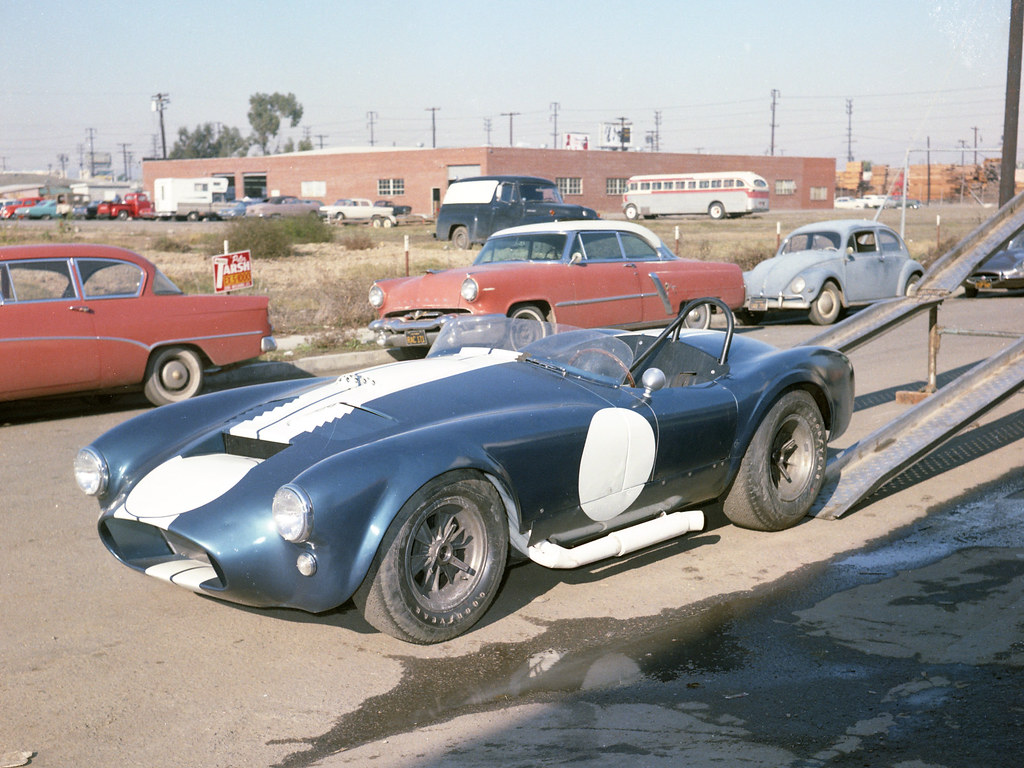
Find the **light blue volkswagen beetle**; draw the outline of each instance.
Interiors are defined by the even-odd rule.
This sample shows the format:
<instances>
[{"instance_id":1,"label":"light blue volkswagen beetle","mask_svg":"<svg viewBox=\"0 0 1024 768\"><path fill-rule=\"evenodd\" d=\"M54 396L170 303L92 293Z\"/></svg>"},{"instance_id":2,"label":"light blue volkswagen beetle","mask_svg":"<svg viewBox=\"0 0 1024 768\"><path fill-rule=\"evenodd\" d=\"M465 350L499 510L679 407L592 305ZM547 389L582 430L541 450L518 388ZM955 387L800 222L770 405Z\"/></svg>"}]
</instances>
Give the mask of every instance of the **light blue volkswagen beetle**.
<instances>
[{"instance_id":1,"label":"light blue volkswagen beetle","mask_svg":"<svg viewBox=\"0 0 1024 768\"><path fill-rule=\"evenodd\" d=\"M835 322L844 308L910 294L923 274L923 267L911 258L901 237L888 226L870 220L831 220L808 225L796 229L783 240L775 257L762 262L744 274L746 296L744 307L736 313L741 322L751 325L760 322L767 310L808 310L811 322L822 326Z\"/></svg>"}]
</instances>

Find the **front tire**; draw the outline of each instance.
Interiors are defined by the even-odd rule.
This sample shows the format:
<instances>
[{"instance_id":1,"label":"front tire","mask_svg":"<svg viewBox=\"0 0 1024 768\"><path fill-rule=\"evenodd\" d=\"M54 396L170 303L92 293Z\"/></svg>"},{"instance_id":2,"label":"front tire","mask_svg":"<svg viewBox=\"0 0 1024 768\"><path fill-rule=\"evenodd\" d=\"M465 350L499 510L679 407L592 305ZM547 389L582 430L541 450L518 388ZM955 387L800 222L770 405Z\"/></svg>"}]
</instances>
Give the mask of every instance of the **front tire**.
<instances>
[{"instance_id":1,"label":"front tire","mask_svg":"<svg viewBox=\"0 0 1024 768\"><path fill-rule=\"evenodd\" d=\"M708 209L708 214L712 220L720 220L726 217L726 210L723 204L719 202L713 202Z\"/></svg>"},{"instance_id":2,"label":"front tire","mask_svg":"<svg viewBox=\"0 0 1024 768\"><path fill-rule=\"evenodd\" d=\"M168 347L156 352L149 362L144 387L144 394L151 403L158 406L191 398L201 390L203 383L203 366L198 354L189 348L181 347Z\"/></svg>"},{"instance_id":3,"label":"front tire","mask_svg":"<svg viewBox=\"0 0 1024 768\"><path fill-rule=\"evenodd\" d=\"M758 427L746 451L736 478L724 502L723 511L732 523L741 527L763 531L777 531L791 527L806 515L822 487L826 461L826 443L824 422L815 400L805 391L795 390L786 393L771 407Z\"/></svg>"},{"instance_id":4,"label":"front tire","mask_svg":"<svg viewBox=\"0 0 1024 768\"><path fill-rule=\"evenodd\" d=\"M465 250L469 248L469 237L467 228L464 226L456 226L452 232L451 236L451 240L455 248L461 250Z\"/></svg>"},{"instance_id":5,"label":"front tire","mask_svg":"<svg viewBox=\"0 0 1024 768\"><path fill-rule=\"evenodd\" d=\"M624 209L624 213L627 220L632 221L637 221L640 217L639 211L636 205L632 204L628 204Z\"/></svg>"},{"instance_id":6,"label":"front tire","mask_svg":"<svg viewBox=\"0 0 1024 768\"><path fill-rule=\"evenodd\" d=\"M812 323L818 325L829 325L835 322L838 318L842 308L842 304L839 290L833 282L826 282L821 292L811 305L809 318Z\"/></svg>"},{"instance_id":7,"label":"front tire","mask_svg":"<svg viewBox=\"0 0 1024 768\"><path fill-rule=\"evenodd\" d=\"M368 576L354 597L367 622L384 633L405 641L422 644L442 642L462 634L476 623L494 600L504 572L509 544L507 519L501 499L492 484L474 472L462 471L440 477L426 484L402 507L383 539Z\"/></svg>"}]
</instances>

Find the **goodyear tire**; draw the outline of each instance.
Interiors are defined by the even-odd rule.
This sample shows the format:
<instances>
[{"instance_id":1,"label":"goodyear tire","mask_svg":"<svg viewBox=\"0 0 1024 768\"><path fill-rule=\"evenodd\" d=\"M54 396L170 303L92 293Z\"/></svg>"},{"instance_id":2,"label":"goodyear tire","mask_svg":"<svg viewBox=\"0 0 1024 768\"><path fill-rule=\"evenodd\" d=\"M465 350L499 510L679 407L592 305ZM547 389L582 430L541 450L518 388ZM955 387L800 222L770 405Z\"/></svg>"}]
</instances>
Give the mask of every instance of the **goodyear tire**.
<instances>
[{"instance_id":1,"label":"goodyear tire","mask_svg":"<svg viewBox=\"0 0 1024 768\"><path fill-rule=\"evenodd\" d=\"M500 497L491 483L474 472L460 471L434 479L418 491L402 508L387 531L367 577L353 598L367 622L381 631L405 641L422 644L441 642L462 634L476 623L494 600L505 570L509 542L507 518Z\"/></svg>"},{"instance_id":2,"label":"goodyear tire","mask_svg":"<svg viewBox=\"0 0 1024 768\"><path fill-rule=\"evenodd\" d=\"M826 459L825 427L817 404L807 392L796 390L785 393L770 409L758 427L746 451L736 478L724 502L723 509L729 520L737 526L764 531L777 531L792 527L808 513L823 484Z\"/></svg>"},{"instance_id":3,"label":"goodyear tire","mask_svg":"<svg viewBox=\"0 0 1024 768\"><path fill-rule=\"evenodd\" d=\"M199 393L203 384L203 367L199 356L194 350L183 347L169 347L157 351L150 359L144 384L144 393L148 400L155 405L162 405L187 399Z\"/></svg>"}]
</instances>

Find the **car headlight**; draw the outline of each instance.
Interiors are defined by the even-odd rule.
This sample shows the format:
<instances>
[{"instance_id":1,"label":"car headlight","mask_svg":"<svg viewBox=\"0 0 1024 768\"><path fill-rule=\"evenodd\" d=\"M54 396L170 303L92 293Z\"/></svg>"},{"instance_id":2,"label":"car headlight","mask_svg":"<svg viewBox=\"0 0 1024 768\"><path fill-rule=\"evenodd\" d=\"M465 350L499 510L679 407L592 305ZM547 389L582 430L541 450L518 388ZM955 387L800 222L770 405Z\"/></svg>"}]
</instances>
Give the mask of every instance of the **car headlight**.
<instances>
[{"instance_id":1,"label":"car headlight","mask_svg":"<svg viewBox=\"0 0 1024 768\"><path fill-rule=\"evenodd\" d=\"M802 293L807 285L803 277L797 277L790 285L790 293Z\"/></svg>"},{"instance_id":2,"label":"car headlight","mask_svg":"<svg viewBox=\"0 0 1024 768\"><path fill-rule=\"evenodd\" d=\"M385 297L383 290L376 284L374 284L369 291L368 299L371 306L377 309L383 306Z\"/></svg>"},{"instance_id":3,"label":"car headlight","mask_svg":"<svg viewBox=\"0 0 1024 768\"><path fill-rule=\"evenodd\" d=\"M96 496L100 495L106 490L109 480L109 469L104 457L91 447L86 447L79 451L74 461L74 469L75 479L80 489L87 495Z\"/></svg>"},{"instance_id":4,"label":"car headlight","mask_svg":"<svg viewBox=\"0 0 1024 768\"><path fill-rule=\"evenodd\" d=\"M476 300L479 294L479 286L473 277L467 277L463 282L461 286L460 292L463 299L468 302L472 302Z\"/></svg>"},{"instance_id":5,"label":"car headlight","mask_svg":"<svg viewBox=\"0 0 1024 768\"><path fill-rule=\"evenodd\" d=\"M313 511L312 504L307 494L300 488L291 484L287 484L278 489L274 496L272 506L272 513L275 525L280 536L290 542L302 542L307 540L312 533L313 521Z\"/></svg>"}]
</instances>

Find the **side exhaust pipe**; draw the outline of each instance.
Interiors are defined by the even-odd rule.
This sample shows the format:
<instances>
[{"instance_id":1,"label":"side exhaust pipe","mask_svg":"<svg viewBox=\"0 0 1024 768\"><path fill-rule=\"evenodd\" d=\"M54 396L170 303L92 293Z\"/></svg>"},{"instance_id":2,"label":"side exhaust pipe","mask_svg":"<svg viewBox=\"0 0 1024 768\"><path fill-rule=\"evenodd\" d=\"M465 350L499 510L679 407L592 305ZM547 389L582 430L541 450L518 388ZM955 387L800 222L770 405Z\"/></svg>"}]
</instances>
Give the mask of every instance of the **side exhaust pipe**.
<instances>
[{"instance_id":1,"label":"side exhaust pipe","mask_svg":"<svg viewBox=\"0 0 1024 768\"><path fill-rule=\"evenodd\" d=\"M618 557L690 532L702 530L705 523L703 512L699 510L691 510L672 513L611 533L599 539L571 548L566 548L548 541L543 541L528 547L527 554L531 560L545 567L555 569L571 569L612 557Z\"/></svg>"}]
</instances>

